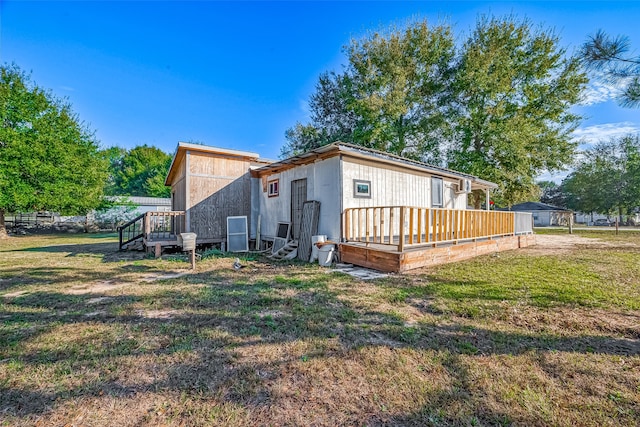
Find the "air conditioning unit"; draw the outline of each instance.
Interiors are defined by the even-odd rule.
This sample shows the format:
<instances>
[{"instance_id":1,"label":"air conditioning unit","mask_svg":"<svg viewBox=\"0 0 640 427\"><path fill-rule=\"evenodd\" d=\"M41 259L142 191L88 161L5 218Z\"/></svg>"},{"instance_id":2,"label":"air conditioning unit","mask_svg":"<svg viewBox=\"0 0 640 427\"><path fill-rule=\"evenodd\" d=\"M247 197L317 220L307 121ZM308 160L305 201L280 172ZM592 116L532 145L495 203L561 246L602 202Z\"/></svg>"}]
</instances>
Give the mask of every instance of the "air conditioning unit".
<instances>
[{"instance_id":1,"label":"air conditioning unit","mask_svg":"<svg viewBox=\"0 0 640 427\"><path fill-rule=\"evenodd\" d=\"M460 194L463 193L470 193L471 191L471 180L462 178L458 181L457 185L457 189L456 193Z\"/></svg>"}]
</instances>

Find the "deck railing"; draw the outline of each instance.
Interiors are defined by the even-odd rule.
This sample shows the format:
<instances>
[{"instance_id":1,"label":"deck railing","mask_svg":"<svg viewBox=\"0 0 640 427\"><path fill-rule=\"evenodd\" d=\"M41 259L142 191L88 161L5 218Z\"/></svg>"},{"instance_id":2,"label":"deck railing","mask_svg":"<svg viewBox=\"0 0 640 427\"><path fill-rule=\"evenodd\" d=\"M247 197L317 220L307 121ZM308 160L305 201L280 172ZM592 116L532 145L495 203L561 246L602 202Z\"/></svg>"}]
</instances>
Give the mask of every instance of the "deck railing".
<instances>
[{"instance_id":1,"label":"deck railing","mask_svg":"<svg viewBox=\"0 0 640 427\"><path fill-rule=\"evenodd\" d=\"M412 246L453 242L510 235L514 235L516 231L515 212L472 210L462 210L397 206L386 207L351 208L345 209L343 216L343 237L348 242L357 242L396 246L398 251L403 251L405 247Z\"/></svg>"},{"instance_id":2,"label":"deck railing","mask_svg":"<svg viewBox=\"0 0 640 427\"><path fill-rule=\"evenodd\" d=\"M146 241L156 241L177 240L177 236L181 233L185 231L185 211L171 211L167 212L151 211L146 213L144 222L145 226L144 232Z\"/></svg>"},{"instance_id":3,"label":"deck railing","mask_svg":"<svg viewBox=\"0 0 640 427\"><path fill-rule=\"evenodd\" d=\"M119 237L119 248L123 250L126 245L139 239L143 239L148 242L169 241L177 241L177 236L181 233L185 231L185 211L176 211L162 212L150 211L140 215L122 226L118 227Z\"/></svg>"}]
</instances>

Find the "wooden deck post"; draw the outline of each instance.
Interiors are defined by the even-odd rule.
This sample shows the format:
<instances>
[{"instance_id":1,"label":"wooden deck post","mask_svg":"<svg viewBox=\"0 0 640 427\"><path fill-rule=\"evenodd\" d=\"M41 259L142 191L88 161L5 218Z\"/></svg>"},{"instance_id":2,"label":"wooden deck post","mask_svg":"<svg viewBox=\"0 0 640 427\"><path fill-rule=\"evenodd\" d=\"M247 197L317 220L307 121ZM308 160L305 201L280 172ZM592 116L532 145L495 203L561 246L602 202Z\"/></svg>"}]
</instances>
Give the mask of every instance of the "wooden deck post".
<instances>
[{"instance_id":1,"label":"wooden deck post","mask_svg":"<svg viewBox=\"0 0 640 427\"><path fill-rule=\"evenodd\" d=\"M389 244L391 245L393 244L394 234L394 216L395 208L391 206L390 211L389 230Z\"/></svg>"},{"instance_id":2,"label":"wooden deck post","mask_svg":"<svg viewBox=\"0 0 640 427\"><path fill-rule=\"evenodd\" d=\"M409 244L413 244L414 242L414 229L413 231L414 225L414 208L409 208Z\"/></svg>"},{"instance_id":3,"label":"wooden deck post","mask_svg":"<svg viewBox=\"0 0 640 427\"><path fill-rule=\"evenodd\" d=\"M144 217L144 238L147 239L151 233L150 212L147 212Z\"/></svg>"},{"instance_id":4,"label":"wooden deck post","mask_svg":"<svg viewBox=\"0 0 640 427\"><path fill-rule=\"evenodd\" d=\"M343 213L343 219L342 223L343 227L343 235L344 241L349 241L350 231L350 226L349 211L347 208Z\"/></svg>"},{"instance_id":5,"label":"wooden deck post","mask_svg":"<svg viewBox=\"0 0 640 427\"><path fill-rule=\"evenodd\" d=\"M406 215L405 206L401 206L400 209L400 216L399 223L400 227L399 234L399 240L398 249L399 253L404 251L405 237L405 225L404 227Z\"/></svg>"}]
</instances>

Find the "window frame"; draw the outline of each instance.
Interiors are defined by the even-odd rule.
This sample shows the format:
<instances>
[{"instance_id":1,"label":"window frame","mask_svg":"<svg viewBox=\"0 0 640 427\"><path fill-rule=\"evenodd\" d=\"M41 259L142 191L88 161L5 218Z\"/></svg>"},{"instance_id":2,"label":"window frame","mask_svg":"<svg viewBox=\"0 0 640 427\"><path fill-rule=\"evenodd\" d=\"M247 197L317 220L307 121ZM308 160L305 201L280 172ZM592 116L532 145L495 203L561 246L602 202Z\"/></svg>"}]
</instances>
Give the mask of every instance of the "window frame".
<instances>
[{"instance_id":1,"label":"window frame","mask_svg":"<svg viewBox=\"0 0 640 427\"><path fill-rule=\"evenodd\" d=\"M443 208L444 204L444 178L436 176L431 176L431 208ZM435 202L435 195L436 195L434 182L439 182L439 204Z\"/></svg>"},{"instance_id":2,"label":"window frame","mask_svg":"<svg viewBox=\"0 0 640 427\"><path fill-rule=\"evenodd\" d=\"M268 197L278 197L279 195L279 178L275 178L277 179L268 180L267 183L267 189Z\"/></svg>"},{"instance_id":3,"label":"window frame","mask_svg":"<svg viewBox=\"0 0 640 427\"><path fill-rule=\"evenodd\" d=\"M371 198L371 181L367 180L355 179L353 179L353 197L356 198ZM367 187L367 191L366 193L362 193L358 191L358 187L361 185L366 185Z\"/></svg>"}]
</instances>

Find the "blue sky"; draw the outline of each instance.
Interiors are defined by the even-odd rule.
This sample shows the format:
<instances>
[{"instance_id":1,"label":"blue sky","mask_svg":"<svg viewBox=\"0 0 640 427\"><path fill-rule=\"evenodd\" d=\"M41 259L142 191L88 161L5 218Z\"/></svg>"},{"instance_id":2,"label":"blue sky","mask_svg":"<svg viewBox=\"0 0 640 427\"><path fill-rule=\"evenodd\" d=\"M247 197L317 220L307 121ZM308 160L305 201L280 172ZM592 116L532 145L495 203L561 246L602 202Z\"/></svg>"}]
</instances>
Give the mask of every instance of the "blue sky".
<instances>
[{"instance_id":1,"label":"blue sky","mask_svg":"<svg viewBox=\"0 0 640 427\"><path fill-rule=\"evenodd\" d=\"M431 23L446 22L454 26L455 33L461 41L468 34L480 14L513 15L556 30L563 46L573 53L597 29L628 36L633 46L640 51L640 2L450 2L123 2L119 1L83 2L24 2L0 0L0 63L15 63L31 73L34 81L61 97L67 97L80 117L94 130L103 147L152 144L172 154L178 141L197 141L211 145L258 152L263 157L276 158L284 141L284 131L299 121L307 121L307 101L321 72L332 69L339 70L345 61L341 48L352 38L415 18L427 18ZM591 91L587 103L576 110L587 117L576 135L586 141L640 130L640 110L619 108L611 99L612 87L595 86Z\"/></svg>"}]
</instances>

